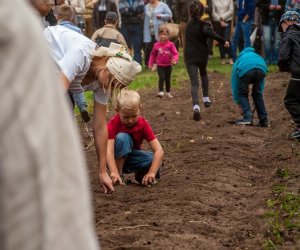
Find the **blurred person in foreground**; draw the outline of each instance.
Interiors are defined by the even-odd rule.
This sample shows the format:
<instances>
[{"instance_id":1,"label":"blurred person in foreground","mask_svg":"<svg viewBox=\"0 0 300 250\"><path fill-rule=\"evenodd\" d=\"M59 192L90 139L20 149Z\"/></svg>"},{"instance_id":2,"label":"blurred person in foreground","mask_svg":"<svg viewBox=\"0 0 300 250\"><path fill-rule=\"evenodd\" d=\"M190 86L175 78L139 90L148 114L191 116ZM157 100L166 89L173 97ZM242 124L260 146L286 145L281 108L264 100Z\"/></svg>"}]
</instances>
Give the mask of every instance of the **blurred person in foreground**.
<instances>
[{"instance_id":1,"label":"blurred person in foreground","mask_svg":"<svg viewBox=\"0 0 300 250\"><path fill-rule=\"evenodd\" d=\"M1 32L0 39L1 46L0 51L1 58L7 58L0 61L1 82L0 80L1 94L0 103L6 107L1 111L0 130L0 250L38 250L42 249L57 250L95 250L99 249L92 221L91 203L88 179L78 132L72 120L61 85L56 76L54 66L46 43L42 36L42 28L37 16L25 1L9 0L1 0L0 5L0 28L6 32ZM12 6L16 6L16 11L11 11Z\"/></svg>"}]
</instances>

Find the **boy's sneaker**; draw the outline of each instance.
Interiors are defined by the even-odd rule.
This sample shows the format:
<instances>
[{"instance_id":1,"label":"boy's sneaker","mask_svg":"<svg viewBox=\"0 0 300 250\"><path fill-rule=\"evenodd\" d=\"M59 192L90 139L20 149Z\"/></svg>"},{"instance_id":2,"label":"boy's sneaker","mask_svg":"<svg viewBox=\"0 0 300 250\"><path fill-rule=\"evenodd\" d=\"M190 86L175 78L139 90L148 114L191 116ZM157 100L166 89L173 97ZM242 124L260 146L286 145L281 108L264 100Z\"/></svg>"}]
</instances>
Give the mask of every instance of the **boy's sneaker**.
<instances>
[{"instance_id":1,"label":"boy's sneaker","mask_svg":"<svg viewBox=\"0 0 300 250\"><path fill-rule=\"evenodd\" d=\"M198 121L202 120L201 119L200 110L198 109L194 109L193 116L193 120Z\"/></svg>"},{"instance_id":2,"label":"boy's sneaker","mask_svg":"<svg viewBox=\"0 0 300 250\"><path fill-rule=\"evenodd\" d=\"M270 127L270 122L266 119L262 119L258 122L257 126L264 127Z\"/></svg>"},{"instance_id":3,"label":"boy's sneaker","mask_svg":"<svg viewBox=\"0 0 300 250\"><path fill-rule=\"evenodd\" d=\"M174 98L173 97L170 93L171 92L166 92L166 96L170 98Z\"/></svg>"},{"instance_id":4,"label":"boy's sneaker","mask_svg":"<svg viewBox=\"0 0 300 250\"><path fill-rule=\"evenodd\" d=\"M235 123L237 125L252 125L253 122L251 118L245 119L247 118L243 118L239 120L236 120Z\"/></svg>"},{"instance_id":5,"label":"boy's sneaker","mask_svg":"<svg viewBox=\"0 0 300 250\"><path fill-rule=\"evenodd\" d=\"M161 91L157 94L157 98L158 97L162 98L164 96L164 92L162 91Z\"/></svg>"},{"instance_id":6,"label":"boy's sneaker","mask_svg":"<svg viewBox=\"0 0 300 250\"><path fill-rule=\"evenodd\" d=\"M298 128L296 129L288 135L288 138L291 139L296 139L300 140L300 128Z\"/></svg>"},{"instance_id":7,"label":"boy's sneaker","mask_svg":"<svg viewBox=\"0 0 300 250\"><path fill-rule=\"evenodd\" d=\"M90 117L88 112L86 108L84 108L80 110L81 118L82 116L83 121L87 123L88 122L90 121Z\"/></svg>"},{"instance_id":8,"label":"boy's sneaker","mask_svg":"<svg viewBox=\"0 0 300 250\"><path fill-rule=\"evenodd\" d=\"M205 103L204 101L204 106L207 108L211 107L212 103L211 101L206 101Z\"/></svg>"}]
</instances>

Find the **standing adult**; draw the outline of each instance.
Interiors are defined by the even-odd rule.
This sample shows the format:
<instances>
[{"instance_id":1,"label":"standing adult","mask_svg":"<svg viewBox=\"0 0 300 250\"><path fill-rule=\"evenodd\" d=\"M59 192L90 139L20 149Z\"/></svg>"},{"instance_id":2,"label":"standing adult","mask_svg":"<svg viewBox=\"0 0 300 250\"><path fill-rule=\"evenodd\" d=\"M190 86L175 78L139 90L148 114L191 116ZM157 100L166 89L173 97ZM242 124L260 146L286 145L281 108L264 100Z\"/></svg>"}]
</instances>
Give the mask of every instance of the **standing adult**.
<instances>
[{"instance_id":1,"label":"standing adult","mask_svg":"<svg viewBox=\"0 0 300 250\"><path fill-rule=\"evenodd\" d=\"M77 26L85 33L85 21L83 15L86 11L85 4L84 0L65 0L65 4L69 5L72 7L75 14L74 21Z\"/></svg>"},{"instance_id":2,"label":"standing adult","mask_svg":"<svg viewBox=\"0 0 300 250\"><path fill-rule=\"evenodd\" d=\"M174 11L177 21L179 21L180 39L181 44L184 49L185 46L185 32L187 24L189 17L188 8L190 1L191 0L175 0L175 7Z\"/></svg>"},{"instance_id":3,"label":"standing adult","mask_svg":"<svg viewBox=\"0 0 300 250\"><path fill-rule=\"evenodd\" d=\"M216 33L222 37L227 41L231 40L230 39L231 29L234 12L234 5L233 0L214 0L212 3L212 21L213 27ZM229 64L233 64L232 57L232 53L231 48L226 48L221 44L219 44L219 49L221 61L222 64L226 64L225 57L228 56L228 62Z\"/></svg>"},{"instance_id":4,"label":"standing adult","mask_svg":"<svg viewBox=\"0 0 300 250\"><path fill-rule=\"evenodd\" d=\"M53 60L49 57L49 51L42 34L41 24L27 1L9 0L0 0L0 29L6 31L0 34L0 56L8 61L0 60L0 72L1 76L0 87L0 103L6 107L1 111L0 130L0 157L1 161L0 174L0 250L33 250L48 249L63 250L67 249L78 250L99 250L98 242L93 224L90 191L88 177L79 135L66 102L61 85L56 77ZM35 6L43 6L49 11L52 5L51 0L32 0ZM14 11L10 10L14 5Z\"/></svg>"},{"instance_id":5,"label":"standing adult","mask_svg":"<svg viewBox=\"0 0 300 250\"><path fill-rule=\"evenodd\" d=\"M244 46L244 48L249 47L251 47L251 42L250 40L252 21L253 23L255 11L255 0L237 0L237 9L236 14L237 18L235 26L235 29L231 45L232 45L232 53L233 61L235 61L237 52L237 48L239 44L241 32L243 36Z\"/></svg>"},{"instance_id":6,"label":"standing adult","mask_svg":"<svg viewBox=\"0 0 300 250\"><path fill-rule=\"evenodd\" d=\"M160 40L159 39L159 26L164 23L168 22L172 17L172 13L168 5L160 1L156 0L150 0L150 1L145 7L144 29L143 34L144 34L145 52L145 65L148 65L149 57L155 42Z\"/></svg>"},{"instance_id":7,"label":"standing adult","mask_svg":"<svg viewBox=\"0 0 300 250\"><path fill-rule=\"evenodd\" d=\"M143 37L143 25L142 27L144 12L144 0L119 0L119 11L121 16L122 24L120 30L126 41L128 48L133 49L134 53L134 60L141 64L142 62L142 58L141 54Z\"/></svg>"},{"instance_id":8,"label":"standing adult","mask_svg":"<svg viewBox=\"0 0 300 250\"><path fill-rule=\"evenodd\" d=\"M114 12L118 13L118 8L116 2L113 0L99 0L94 4L93 11L93 25L95 30L96 30L103 27L105 24L105 18L107 13L111 11Z\"/></svg>"},{"instance_id":9,"label":"standing adult","mask_svg":"<svg viewBox=\"0 0 300 250\"><path fill-rule=\"evenodd\" d=\"M277 64L278 60L278 55L280 39L280 34L278 31L278 25L280 18L284 11L286 0L258 0L256 5L261 11L263 34L264 54L264 58L267 64Z\"/></svg>"}]
</instances>

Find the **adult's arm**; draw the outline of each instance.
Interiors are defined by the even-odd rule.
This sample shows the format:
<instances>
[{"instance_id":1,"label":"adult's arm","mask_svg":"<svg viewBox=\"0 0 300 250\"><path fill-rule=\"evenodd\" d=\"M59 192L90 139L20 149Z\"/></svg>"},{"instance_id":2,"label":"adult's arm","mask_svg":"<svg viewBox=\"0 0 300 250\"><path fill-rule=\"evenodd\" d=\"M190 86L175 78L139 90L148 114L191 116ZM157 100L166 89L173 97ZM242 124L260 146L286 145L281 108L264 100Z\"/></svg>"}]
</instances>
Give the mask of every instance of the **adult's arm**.
<instances>
[{"instance_id":1,"label":"adult's arm","mask_svg":"<svg viewBox=\"0 0 300 250\"><path fill-rule=\"evenodd\" d=\"M114 188L111 180L109 176L108 175L106 168L107 168L106 164L107 160L106 153L107 155L107 148L108 134L107 129L106 118L107 106L103 104L98 103L94 100L94 121L93 126L94 136L96 151L99 163L99 167L98 174L101 187L102 186L104 193L110 193L114 191Z\"/></svg>"},{"instance_id":2,"label":"adult's arm","mask_svg":"<svg viewBox=\"0 0 300 250\"><path fill-rule=\"evenodd\" d=\"M282 33L281 38L281 42L278 57L278 66L280 71L289 71L290 58L292 43L291 45L291 41L286 33Z\"/></svg>"}]
</instances>

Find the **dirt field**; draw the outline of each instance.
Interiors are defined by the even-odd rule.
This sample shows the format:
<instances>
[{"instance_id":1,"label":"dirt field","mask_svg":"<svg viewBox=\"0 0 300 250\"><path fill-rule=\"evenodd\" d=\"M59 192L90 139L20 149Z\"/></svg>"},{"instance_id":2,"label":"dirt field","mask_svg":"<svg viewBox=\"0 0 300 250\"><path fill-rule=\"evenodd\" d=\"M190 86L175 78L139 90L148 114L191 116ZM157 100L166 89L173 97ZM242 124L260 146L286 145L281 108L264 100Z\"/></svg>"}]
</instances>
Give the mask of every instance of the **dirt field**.
<instances>
[{"instance_id":1,"label":"dirt field","mask_svg":"<svg viewBox=\"0 0 300 250\"><path fill-rule=\"evenodd\" d=\"M287 140L286 136L294 127L289 115L283 106L283 98L289 75L277 73L268 75L265 96L266 107L272 124L270 128L262 128L254 126L236 126L231 122L240 117L238 109L233 105L230 90L229 79L220 74L214 73L209 75L213 105L210 109L201 108L202 119L199 123L192 120L192 110L190 88L187 82L177 89L173 89L174 99L155 97L158 89L140 90L143 106L142 113L148 119L164 149L165 155L159 183L151 187L142 187L133 183L116 187L116 192L109 195L102 194L98 183L96 154L93 147L86 151L88 165L91 179L96 230L99 236L102 249L242 249L261 249L269 234L269 225L262 215L267 211L266 201L272 196L272 186L281 181L276 175L276 171L281 168L287 168L292 175L288 186L298 194L300 190L299 178L300 174L299 163L299 143ZM279 249L300 249L300 240L292 237L285 238L285 244ZM86 143L89 138L84 136Z\"/></svg>"}]
</instances>

